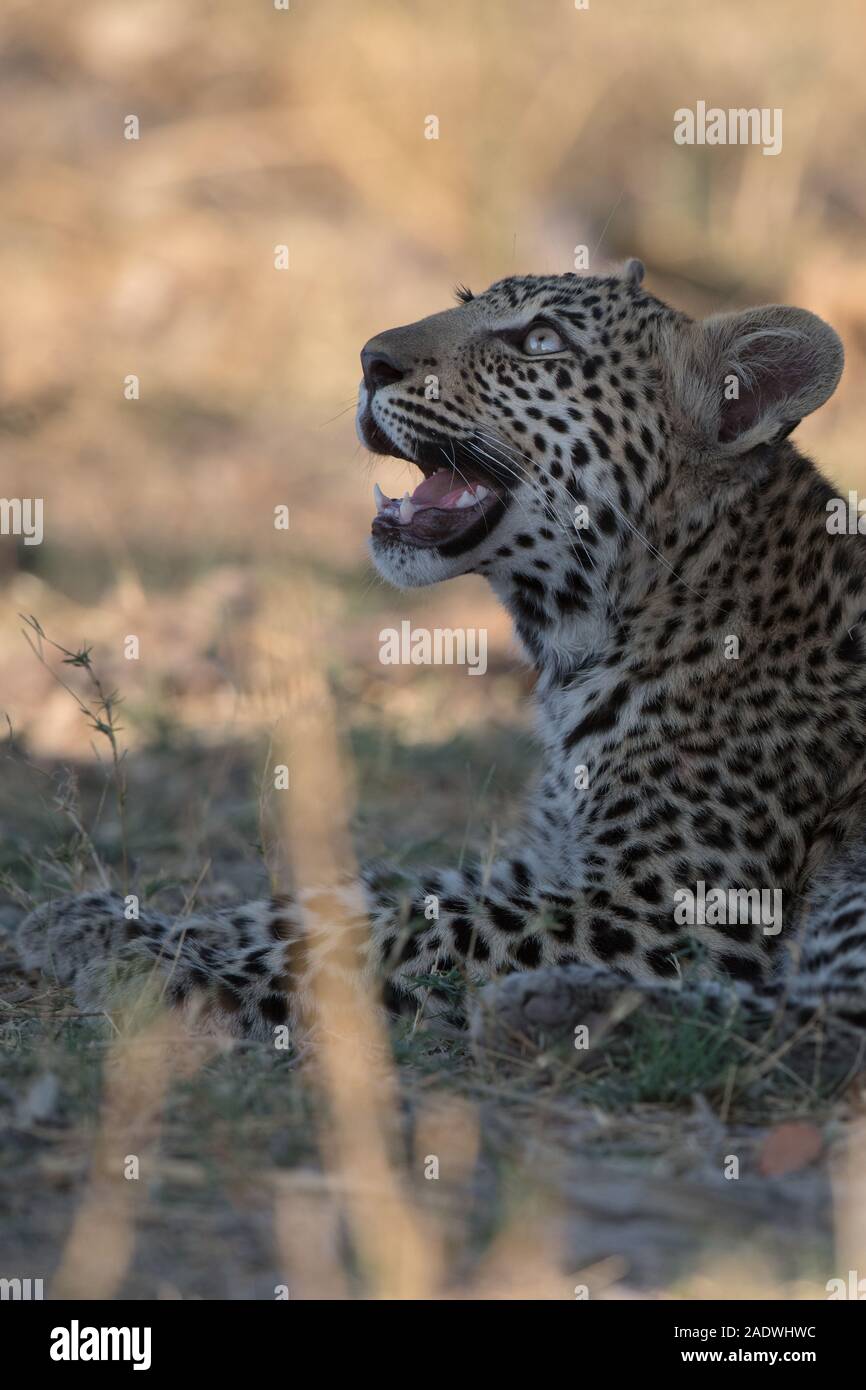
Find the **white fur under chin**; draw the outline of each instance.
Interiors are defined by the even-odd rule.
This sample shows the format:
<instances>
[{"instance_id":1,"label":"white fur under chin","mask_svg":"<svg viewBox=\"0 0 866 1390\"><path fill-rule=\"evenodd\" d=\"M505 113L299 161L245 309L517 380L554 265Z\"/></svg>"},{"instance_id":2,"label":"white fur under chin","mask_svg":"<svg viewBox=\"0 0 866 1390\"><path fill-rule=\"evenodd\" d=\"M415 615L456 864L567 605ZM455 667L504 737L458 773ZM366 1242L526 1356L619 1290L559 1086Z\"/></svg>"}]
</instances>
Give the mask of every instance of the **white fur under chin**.
<instances>
[{"instance_id":1,"label":"white fur under chin","mask_svg":"<svg viewBox=\"0 0 866 1390\"><path fill-rule=\"evenodd\" d=\"M374 566L383 579L395 587L405 589L430 585L465 573L471 562L468 558L470 552L452 559L441 556L437 550L416 548L405 545L393 545L377 544L371 537L369 547Z\"/></svg>"}]
</instances>

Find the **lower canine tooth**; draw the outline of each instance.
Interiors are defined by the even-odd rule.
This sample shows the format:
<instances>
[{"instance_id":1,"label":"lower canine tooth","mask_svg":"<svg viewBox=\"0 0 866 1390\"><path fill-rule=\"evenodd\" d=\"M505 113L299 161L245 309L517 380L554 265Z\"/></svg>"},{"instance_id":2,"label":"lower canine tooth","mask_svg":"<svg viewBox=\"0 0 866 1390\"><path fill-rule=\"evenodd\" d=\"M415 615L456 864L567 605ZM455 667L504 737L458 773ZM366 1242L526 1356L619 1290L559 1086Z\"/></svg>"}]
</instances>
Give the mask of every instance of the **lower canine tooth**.
<instances>
[{"instance_id":1,"label":"lower canine tooth","mask_svg":"<svg viewBox=\"0 0 866 1390\"><path fill-rule=\"evenodd\" d=\"M475 504L476 499L470 491L464 491L455 504L456 508L462 509Z\"/></svg>"},{"instance_id":2,"label":"lower canine tooth","mask_svg":"<svg viewBox=\"0 0 866 1390\"><path fill-rule=\"evenodd\" d=\"M385 509L388 500L378 484L374 483L374 498L378 513L380 513Z\"/></svg>"},{"instance_id":3,"label":"lower canine tooth","mask_svg":"<svg viewBox=\"0 0 866 1390\"><path fill-rule=\"evenodd\" d=\"M408 491L407 491L400 503L399 513L401 523L406 524L410 523L415 513L419 509L411 501Z\"/></svg>"}]
</instances>

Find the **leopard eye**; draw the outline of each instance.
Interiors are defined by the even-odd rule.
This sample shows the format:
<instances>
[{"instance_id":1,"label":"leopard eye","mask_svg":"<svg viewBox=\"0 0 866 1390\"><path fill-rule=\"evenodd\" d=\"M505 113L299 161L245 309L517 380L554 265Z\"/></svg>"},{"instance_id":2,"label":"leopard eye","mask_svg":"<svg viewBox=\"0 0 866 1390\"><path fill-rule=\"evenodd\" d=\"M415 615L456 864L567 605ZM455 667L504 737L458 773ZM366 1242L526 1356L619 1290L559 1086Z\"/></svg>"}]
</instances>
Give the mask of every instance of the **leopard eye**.
<instances>
[{"instance_id":1,"label":"leopard eye","mask_svg":"<svg viewBox=\"0 0 866 1390\"><path fill-rule=\"evenodd\" d=\"M521 351L530 356L540 356L554 353L564 350L565 343L558 333L548 325L540 324L534 326L529 330L521 344Z\"/></svg>"}]
</instances>

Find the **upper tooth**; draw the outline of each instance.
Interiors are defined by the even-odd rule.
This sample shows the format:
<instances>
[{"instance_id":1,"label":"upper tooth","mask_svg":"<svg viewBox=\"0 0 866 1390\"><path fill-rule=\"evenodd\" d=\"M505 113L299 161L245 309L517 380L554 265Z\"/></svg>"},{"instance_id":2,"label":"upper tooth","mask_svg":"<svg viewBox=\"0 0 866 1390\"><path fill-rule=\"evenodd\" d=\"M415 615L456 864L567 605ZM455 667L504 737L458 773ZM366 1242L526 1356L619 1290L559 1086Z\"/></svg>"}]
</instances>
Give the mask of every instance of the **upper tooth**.
<instances>
[{"instance_id":1,"label":"upper tooth","mask_svg":"<svg viewBox=\"0 0 866 1390\"><path fill-rule=\"evenodd\" d=\"M377 512L381 513L385 508L389 499L385 496L378 483L374 483L374 498L377 508Z\"/></svg>"},{"instance_id":2,"label":"upper tooth","mask_svg":"<svg viewBox=\"0 0 866 1390\"><path fill-rule=\"evenodd\" d=\"M474 495L467 490L465 490L458 499L455 505L458 509L474 505L476 499Z\"/></svg>"},{"instance_id":3,"label":"upper tooth","mask_svg":"<svg viewBox=\"0 0 866 1390\"><path fill-rule=\"evenodd\" d=\"M476 485L475 492L475 497L477 501L483 500L489 494L489 490L485 487L480 485Z\"/></svg>"},{"instance_id":4,"label":"upper tooth","mask_svg":"<svg viewBox=\"0 0 866 1390\"><path fill-rule=\"evenodd\" d=\"M419 508L413 504L407 491L400 503L399 513L401 523L406 524L410 523L415 513Z\"/></svg>"}]
</instances>

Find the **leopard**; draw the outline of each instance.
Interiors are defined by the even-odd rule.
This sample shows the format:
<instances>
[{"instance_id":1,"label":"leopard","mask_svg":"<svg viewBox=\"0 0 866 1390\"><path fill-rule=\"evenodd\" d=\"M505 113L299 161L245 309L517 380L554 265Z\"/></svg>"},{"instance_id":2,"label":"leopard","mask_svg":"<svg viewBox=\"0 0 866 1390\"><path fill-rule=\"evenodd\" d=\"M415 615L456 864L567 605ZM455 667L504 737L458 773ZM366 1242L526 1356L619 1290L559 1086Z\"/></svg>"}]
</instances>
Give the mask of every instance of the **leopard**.
<instances>
[{"instance_id":1,"label":"leopard","mask_svg":"<svg viewBox=\"0 0 866 1390\"><path fill-rule=\"evenodd\" d=\"M406 461L421 477L412 491L393 499L377 485L368 546L376 573L400 591L472 574L487 582L508 613L532 682L539 764L514 830L494 851L477 850L458 864L416 869L373 860L347 882L305 886L242 906L173 917L146 905L129 921L121 895L105 890L55 897L31 910L17 933L23 964L72 989L80 1007L104 1007L112 966L137 964L162 974L169 1003L232 1037L266 1040L280 1027L301 1033L315 1026L320 984L345 961L388 1013L455 1008L455 993L550 1028L579 1019L586 1000L628 989L654 997L723 1002L757 1017L823 1018L857 1030L866 1025L866 557L859 533L830 526L835 488L791 438L799 423L831 398L843 371L844 351L836 331L807 309L775 304L692 317L647 290L643 263L633 257L606 274L510 275L477 295L460 285L451 308L371 337L362 350L356 433L370 455Z\"/></svg>"}]
</instances>

